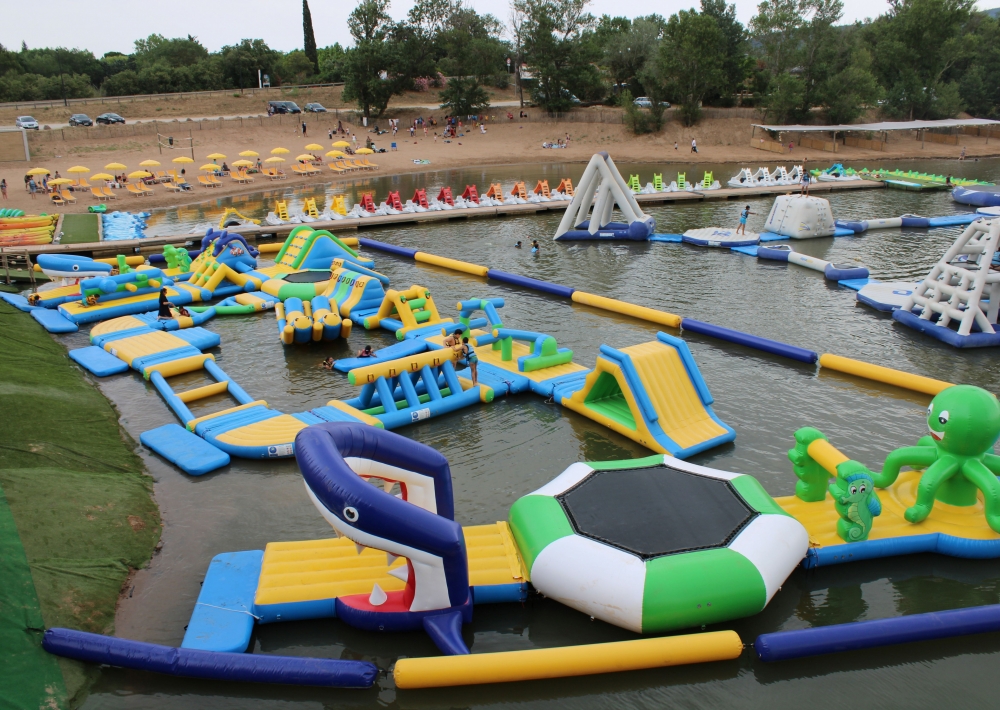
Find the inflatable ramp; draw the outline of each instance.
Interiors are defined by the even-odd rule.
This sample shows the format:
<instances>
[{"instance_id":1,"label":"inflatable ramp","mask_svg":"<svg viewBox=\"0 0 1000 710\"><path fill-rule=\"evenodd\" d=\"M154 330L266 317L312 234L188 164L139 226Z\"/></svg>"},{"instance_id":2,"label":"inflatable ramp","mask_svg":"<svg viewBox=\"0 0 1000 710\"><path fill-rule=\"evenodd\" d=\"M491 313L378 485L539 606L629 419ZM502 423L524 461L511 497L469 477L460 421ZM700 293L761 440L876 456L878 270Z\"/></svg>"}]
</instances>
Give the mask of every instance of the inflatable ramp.
<instances>
[{"instance_id":1,"label":"inflatable ramp","mask_svg":"<svg viewBox=\"0 0 1000 710\"><path fill-rule=\"evenodd\" d=\"M618 350L602 344L595 368L582 383L578 380L556 388L554 398L564 406L600 423L654 451L684 458L735 439L735 431L719 420L710 407L713 400L692 356L684 341L660 332L657 340Z\"/></svg>"}]
</instances>

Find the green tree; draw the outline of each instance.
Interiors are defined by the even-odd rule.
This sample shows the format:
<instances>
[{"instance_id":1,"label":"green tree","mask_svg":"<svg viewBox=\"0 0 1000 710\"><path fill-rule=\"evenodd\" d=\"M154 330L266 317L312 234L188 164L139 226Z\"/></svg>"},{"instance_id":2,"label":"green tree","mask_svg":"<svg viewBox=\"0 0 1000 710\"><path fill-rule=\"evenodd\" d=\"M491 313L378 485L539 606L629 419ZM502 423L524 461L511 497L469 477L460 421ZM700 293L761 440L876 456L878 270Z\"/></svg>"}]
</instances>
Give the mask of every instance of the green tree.
<instances>
[{"instance_id":1,"label":"green tree","mask_svg":"<svg viewBox=\"0 0 1000 710\"><path fill-rule=\"evenodd\" d=\"M227 86L241 88L257 86L258 72L266 74L272 74L281 56L279 52L273 50L261 39L243 39L238 45L224 46L221 51L221 67Z\"/></svg>"},{"instance_id":2,"label":"green tree","mask_svg":"<svg viewBox=\"0 0 1000 710\"><path fill-rule=\"evenodd\" d=\"M314 74L318 74L320 69L317 46L314 33L310 9L309 10L308 0L303 0L303 22L304 44L304 54L311 63Z\"/></svg>"},{"instance_id":3,"label":"green tree","mask_svg":"<svg viewBox=\"0 0 1000 710\"><path fill-rule=\"evenodd\" d=\"M463 116L479 113L489 108L489 97L487 93L474 77L454 77L449 79L445 88L440 94L442 109L448 109L452 115Z\"/></svg>"},{"instance_id":4,"label":"green tree","mask_svg":"<svg viewBox=\"0 0 1000 710\"><path fill-rule=\"evenodd\" d=\"M871 71L871 54L864 46L851 47L847 64L839 71L833 74L827 79L822 88L823 103L827 108L827 120L833 124L843 124L852 123L860 117L867 108L875 106L882 93L881 88Z\"/></svg>"},{"instance_id":5,"label":"green tree","mask_svg":"<svg viewBox=\"0 0 1000 710\"><path fill-rule=\"evenodd\" d=\"M314 65L303 50L293 50L280 58L275 67L275 71L281 84L298 84L305 83L314 73Z\"/></svg>"},{"instance_id":6,"label":"green tree","mask_svg":"<svg viewBox=\"0 0 1000 710\"><path fill-rule=\"evenodd\" d=\"M669 18L659 53L659 72L662 80L678 104L678 116L683 124L689 126L697 123L700 117L700 107L703 100L709 93L718 89L726 80L724 68L724 48L725 38L713 17L693 11L682 10Z\"/></svg>"},{"instance_id":7,"label":"green tree","mask_svg":"<svg viewBox=\"0 0 1000 710\"><path fill-rule=\"evenodd\" d=\"M626 30L609 33L603 39L603 58L613 83L617 86L628 86L632 95L649 93L638 77L646 68L647 64L655 59L666 21L656 15L649 18L636 18Z\"/></svg>"},{"instance_id":8,"label":"green tree","mask_svg":"<svg viewBox=\"0 0 1000 710\"><path fill-rule=\"evenodd\" d=\"M157 34L153 34L145 39L136 40L133 57L136 67L140 68L160 64L171 67L193 66L207 59L209 54L206 48L194 37L189 35L185 38L175 38L169 39Z\"/></svg>"},{"instance_id":9,"label":"green tree","mask_svg":"<svg viewBox=\"0 0 1000 710\"><path fill-rule=\"evenodd\" d=\"M344 66L346 54L345 49L338 43L318 50L318 58L320 70L319 74L321 79L326 82L340 82L344 81Z\"/></svg>"},{"instance_id":10,"label":"green tree","mask_svg":"<svg viewBox=\"0 0 1000 710\"><path fill-rule=\"evenodd\" d=\"M740 91L752 67L752 62L747 55L747 32L745 27L737 20L735 4L726 5L725 0L701 0L701 13L714 19L724 39L722 50L723 54L722 68L725 79L716 91L710 92L707 98L719 104L728 106L733 104L736 93Z\"/></svg>"}]
</instances>

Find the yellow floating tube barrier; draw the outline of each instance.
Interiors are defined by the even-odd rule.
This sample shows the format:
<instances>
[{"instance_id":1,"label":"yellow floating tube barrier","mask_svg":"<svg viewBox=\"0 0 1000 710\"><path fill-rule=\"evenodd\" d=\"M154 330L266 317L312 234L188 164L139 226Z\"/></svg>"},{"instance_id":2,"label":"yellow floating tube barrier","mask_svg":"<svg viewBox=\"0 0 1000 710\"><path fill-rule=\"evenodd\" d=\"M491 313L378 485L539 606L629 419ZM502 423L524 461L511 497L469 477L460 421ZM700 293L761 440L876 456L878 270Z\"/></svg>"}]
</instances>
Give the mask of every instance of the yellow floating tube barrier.
<instances>
[{"instance_id":1,"label":"yellow floating tube barrier","mask_svg":"<svg viewBox=\"0 0 1000 710\"><path fill-rule=\"evenodd\" d=\"M837 466L849 460L847 456L842 453L825 439L816 439L808 445L807 452L809 456L832 476L837 476Z\"/></svg>"},{"instance_id":2,"label":"yellow floating tube barrier","mask_svg":"<svg viewBox=\"0 0 1000 710\"><path fill-rule=\"evenodd\" d=\"M452 656L399 659L394 666L393 675L396 686L403 689L442 687L557 678L636 670L735 659L742 655L743 643L735 631L714 632L567 647Z\"/></svg>"},{"instance_id":3,"label":"yellow floating tube barrier","mask_svg":"<svg viewBox=\"0 0 1000 710\"><path fill-rule=\"evenodd\" d=\"M573 302L633 317L639 319L679 329L682 319L678 315L626 302L581 291L573 291L571 298Z\"/></svg>"},{"instance_id":4,"label":"yellow floating tube barrier","mask_svg":"<svg viewBox=\"0 0 1000 710\"><path fill-rule=\"evenodd\" d=\"M426 263L444 268L477 276L486 277L489 268L484 266L440 256L420 251L417 251L414 256L415 261Z\"/></svg>"},{"instance_id":5,"label":"yellow floating tube barrier","mask_svg":"<svg viewBox=\"0 0 1000 710\"><path fill-rule=\"evenodd\" d=\"M819 360L821 367L831 369L863 378L892 385L933 396L954 385L951 383L908 373L901 371L831 354L822 354Z\"/></svg>"},{"instance_id":6,"label":"yellow floating tube barrier","mask_svg":"<svg viewBox=\"0 0 1000 710\"><path fill-rule=\"evenodd\" d=\"M256 247L260 254L278 253L284 247L284 241L280 242L276 242L263 244L257 244Z\"/></svg>"},{"instance_id":7,"label":"yellow floating tube barrier","mask_svg":"<svg viewBox=\"0 0 1000 710\"><path fill-rule=\"evenodd\" d=\"M437 349L398 359L356 368L348 373L348 381L353 385L363 385L374 381L379 377L389 378L398 376L402 372L418 372L425 366L438 367L449 361L457 360L458 354L450 349Z\"/></svg>"}]
</instances>

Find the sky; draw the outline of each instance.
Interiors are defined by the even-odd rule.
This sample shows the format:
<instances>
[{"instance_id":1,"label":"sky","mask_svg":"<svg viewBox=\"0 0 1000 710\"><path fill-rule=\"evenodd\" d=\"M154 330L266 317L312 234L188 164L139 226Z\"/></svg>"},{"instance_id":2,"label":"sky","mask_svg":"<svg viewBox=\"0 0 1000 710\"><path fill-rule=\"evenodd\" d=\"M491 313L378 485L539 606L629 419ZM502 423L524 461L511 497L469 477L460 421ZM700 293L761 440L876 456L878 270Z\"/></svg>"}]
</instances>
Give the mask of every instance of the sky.
<instances>
[{"instance_id":1,"label":"sky","mask_svg":"<svg viewBox=\"0 0 1000 710\"><path fill-rule=\"evenodd\" d=\"M302 47L301 0L173 0L165 8L141 2L115 3L112 15L96 11L93 3L77 2L58 3L58 11L40 18L33 3L4 0L3 20L0 24L0 44L10 49L19 49L23 40L30 47L61 46L91 50L98 57L109 51L132 53L134 40L156 33L169 37L195 36L212 52L245 38L263 38L272 48L288 51ZM317 43L320 47L339 42L344 46L351 42L346 25L345 7L352 7L352 0L312 0L310 6ZM617 0L592 0L588 10L598 16L602 14L636 16L658 13L665 16L697 5L693 0L632 0L624 6ZM844 22L880 15L889 5L883 0L844 0ZM503 21L509 16L509 0L467 0L478 12L490 12ZM739 19L746 24L755 13L757 0L735 0ZM394 0L389 11L397 19L403 19L413 3L409 0ZM1000 6L1000 0L979 0L980 10Z\"/></svg>"}]
</instances>

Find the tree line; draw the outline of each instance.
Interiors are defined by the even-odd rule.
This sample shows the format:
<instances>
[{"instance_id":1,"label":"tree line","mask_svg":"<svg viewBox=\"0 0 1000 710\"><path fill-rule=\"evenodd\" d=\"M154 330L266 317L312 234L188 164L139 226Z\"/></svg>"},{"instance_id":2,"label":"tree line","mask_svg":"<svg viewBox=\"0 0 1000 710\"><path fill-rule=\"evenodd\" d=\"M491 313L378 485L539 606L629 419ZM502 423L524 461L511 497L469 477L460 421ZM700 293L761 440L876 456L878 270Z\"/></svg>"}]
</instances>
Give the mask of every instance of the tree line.
<instances>
[{"instance_id":1,"label":"tree line","mask_svg":"<svg viewBox=\"0 0 1000 710\"><path fill-rule=\"evenodd\" d=\"M360 0L347 19L353 46L317 46L308 0L303 0L303 48L285 53L270 48L263 39L246 39L211 53L195 37L167 38L155 34L136 42L132 54L110 52L99 58L85 50L52 48L9 50L0 46L0 102L257 87L258 72L269 75L272 85L343 81L345 97L367 115L382 115L394 95L437 88L442 105L458 115L482 112L489 104L488 87L506 88L514 81L526 99L553 113L584 103L621 104L636 133L660 128L665 102L673 103L683 124L697 123L702 106L755 106L776 123L802 122L819 113L823 121L849 123L873 108L889 118L926 119L950 117L963 110L981 117L1000 117L1000 22L993 14L976 11L975 0L890 0L887 11L873 19L842 25L842 0L763 0L746 27L736 17L735 7L724 0L700 0L700 6L668 17L596 17L587 11L588 0L512 0L506 19L476 12L459 0L418 0L402 22L391 19L388 0ZM650 98L650 108L637 108L632 100L639 95Z\"/></svg>"}]
</instances>

